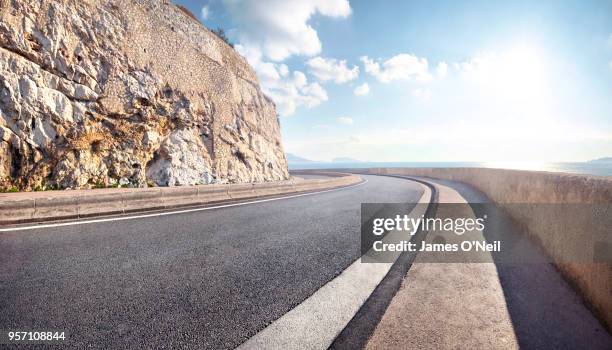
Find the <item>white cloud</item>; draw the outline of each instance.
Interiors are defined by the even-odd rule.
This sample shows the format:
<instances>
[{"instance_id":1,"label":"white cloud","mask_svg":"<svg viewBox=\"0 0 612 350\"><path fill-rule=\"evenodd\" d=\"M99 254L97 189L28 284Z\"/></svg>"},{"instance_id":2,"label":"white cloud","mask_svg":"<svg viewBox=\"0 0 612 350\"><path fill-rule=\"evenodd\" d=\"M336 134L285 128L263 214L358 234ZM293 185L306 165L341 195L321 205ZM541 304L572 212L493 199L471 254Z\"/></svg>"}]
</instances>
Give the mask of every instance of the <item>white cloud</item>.
<instances>
[{"instance_id":1,"label":"white cloud","mask_svg":"<svg viewBox=\"0 0 612 350\"><path fill-rule=\"evenodd\" d=\"M270 97L276 103L279 114L286 116L293 114L298 106L305 106L309 108L315 107L323 102L328 100L328 96L325 90L317 83L309 83L304 73L299 71L290 72L286 64L282 64L262 61L262 55L260 51L253 47L244 47L241 45L236 45L236 50L243 55L255 70L264 93Z\"/></svg>"},{"instance_id":2,"label":"white cloud","mask_svg":"<svg viewBox=\"0 0 612 350\"><path fill-rule=\"evenodd\" d=\"M202 7L200 15L203 20L207 20L209 18L210 14L210 10L208 5L206 5Z\"/></svg>"},{"instance_id":3,"label":"white cloud","mask_svg":"<svg viewBox=\"0 0 612 350\"><path fill-rule=\"evenodd\" d=\"M263 85L263 91L276 103L279 114L284 116L288 116L294 113L297 107L304 106L312 108L317 106L328 99L326 91L317 83L307 83L305 76L302 72L294 71L292 76L288 78L275 81L273 83Z\"/></svg>"},{"instance_id":4,"label":"white cloud","mask_svg":"<svg viewBox=\"0 0 612 350\"><path fill-rule=\"evenodd\" d=\"M423 101L427 101L431 99L431 94L432 96L431 90L428 88L417 88L412 91L412 95L418 99Z\"/></svg>"},{"instance_id":5,"label":"white cloud","mask_svg":"<svg viewBox=\"0 0 612 350\"><path fill-rule=\"evenodd\" d=\"M280 64L278 67L278 71L281 77L285 77L289 74L289 70L288 66L284 64Z\"/></svg>"},{"instance_id":6,"label":"white cloud","mask_svg":"<svg viewBox=\"0 0 612 350\"><path fill-rule=\"evenodd\" d=\"M361 59L367 73L375 77L381 82L386 83L397 80L408 80L427 81L431 80L431 75L428 70L428 64L427 59L418 57L410 54L403 53L395 56L385 61L371 59L366 56L362 56Z\"/></svg>"},{"instance_id":7,"label":"white cloud","mask_svg":"<svg viewBox=\"0 0 612 350\"><path fill-rule=\"evenodd\" d=\"M338 123L345 125L353 125L354 122L352 118L348 117L341 117L337 118Z\"/></svg>"},{"instance_id":8,"label":"white cloud","mask_svg":"<svg viewBox=\"0 0 612 350\"><path fill-rule=\"evenodd\" d=\"M448 69L448 65L444 62L439 62L436 69L437 74L439 78L443 78L447 75Z\"/></svg>"},{"instance_id":9,"label":"white cloud","mask_svg":"<svg viewBox=\"0 0 612 350\"><path fill-rule=\"evenodd\" d=\"M298 104L303 104L310 108L318 106L321 102L329 100L326 91L317 83L313 83L309 84L305 84L299 87L299 91L302 95L298 99ZM295 73L299 73L304 74L300 72L293 72Z\"/></svg>"},{"instance_id":10,"label":"white cloud","mask_svg":"<svg viewBox=\"0 0 612 350\"><path fill-rule=\"evenodd\" d=\"M348 0L294 0L290 1L278 0L222 0L228 12L238 26L237 31L240 44L257 48L262 52L265 57L273 61L281 61L292 55L299 55L314 56L321 52L321 43L315 29L308 22L314 14L335 18L347 18L351 13L351 8Z\"/></svg>"},{"instance_id":11,"label":"white cloud","mask_svg":"<svg viewBox=\"0 0 612 350\"><path fill-rule=\"evenodd\" d=\"M492 69L492 65L498 60L497 54L492 52L483 52L477 54L473 57L466 61L454 63L453 66L459 73L466 74L476 74L480 72L487 71Z\"/></svg>"},{"instance_id":12,"label":"white cloud","mask_svg":"<svg viewBox=\"0 0 612 350\"><path fill-rule=\"evenodd\" d=\"M354 91L354 95L359 96L364 96L369 94L370 88L369 90L369 86L367 83L363 83L355 88Z\"/></svg>"},{"instance_id":13,"label":"white cloud","mask_svg":"<svg viewBox=\"0 0 612 350\"><path fill-rule=\"evenodd\" d=\"M333 80L335 83L340 84L356 79L359 75L359 67L355 66L348 68L346 60L339 60L332 58L324 58L319 56L308 60L306 64L309 68L309 72L321 81L326 81Z\"/></svg>"}]
</instances>

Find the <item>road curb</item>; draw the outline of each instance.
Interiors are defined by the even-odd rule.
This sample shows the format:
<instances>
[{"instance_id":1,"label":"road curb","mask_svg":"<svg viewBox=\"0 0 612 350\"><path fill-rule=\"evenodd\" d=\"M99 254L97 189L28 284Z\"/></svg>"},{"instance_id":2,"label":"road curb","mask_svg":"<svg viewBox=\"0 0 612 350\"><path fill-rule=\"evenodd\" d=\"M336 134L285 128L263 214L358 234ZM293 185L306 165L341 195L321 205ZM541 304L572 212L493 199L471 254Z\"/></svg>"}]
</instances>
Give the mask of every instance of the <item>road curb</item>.
<instances>
[{"instance_id":1,"label":"road curb","mask_svg":"<svg viewBox=\"0 0 612 350\"><path fill-rule=\"evenodd\" d=\"M0 225L8 225L95 217L100 216L213 204L217 204L232 201L311 191L330 189L352 185L361 181L361 177L353 174L322 172L317 174L329 176L325 179L300 179L294 178L285 181L265 183L233 184L223 184L177 187L162 187L139 189L110 189L19 193L0 194Z\"/></svg>"}]
</instances>

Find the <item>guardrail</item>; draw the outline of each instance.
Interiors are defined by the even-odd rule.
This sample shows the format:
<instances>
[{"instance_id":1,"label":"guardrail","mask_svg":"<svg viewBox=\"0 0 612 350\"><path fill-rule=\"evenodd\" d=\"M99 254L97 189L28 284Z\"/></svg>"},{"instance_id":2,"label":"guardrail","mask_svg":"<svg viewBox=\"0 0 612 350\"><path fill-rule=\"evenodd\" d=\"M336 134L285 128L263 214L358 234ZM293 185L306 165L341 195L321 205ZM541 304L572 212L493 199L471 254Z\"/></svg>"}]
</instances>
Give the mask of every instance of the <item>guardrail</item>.
<instances>
[{"instance_id":1,"label":"guardrail","mask_svg":"<svg viewBox=\"0 0 612 350\"><path fill-rule=\"evenodd\" d=\"M360 182L361 178L357 175L325 172L320 174L330 177L323 179L304 179L294 178L284 181L264 183L200 185L196 186L140 188L82 190L10 193L0 194L0 225L67 219L83 218L104 215L121 214L140 211L166 209L190 206L198 206L254 198L343 187Z\"/></svg>"}]
</instances>

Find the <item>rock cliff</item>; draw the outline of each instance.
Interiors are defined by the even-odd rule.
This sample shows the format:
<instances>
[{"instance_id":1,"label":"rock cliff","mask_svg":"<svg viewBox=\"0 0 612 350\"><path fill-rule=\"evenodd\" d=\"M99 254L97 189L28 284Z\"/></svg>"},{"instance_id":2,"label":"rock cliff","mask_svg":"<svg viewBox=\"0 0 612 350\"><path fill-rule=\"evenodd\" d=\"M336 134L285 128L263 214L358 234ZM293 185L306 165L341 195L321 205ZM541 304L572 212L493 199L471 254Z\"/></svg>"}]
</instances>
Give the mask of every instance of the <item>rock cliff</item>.
<instances>
[{"instance_id":1,"label":"rock cliff","mask_svg":"<svg viewBox=\"0 0 612 350\"><path fill-rule=\"evenodd\" d=\"M275 106L261 91L254 72L247 62L228 45L168 0L0 0L0 188L16 187L27 190L45 188L82 188L120 184L139 187L155 185L167 186L232 182L254 182L280 180L288 178L287 163L283 152Z\"/></svg>"}]
</instances>

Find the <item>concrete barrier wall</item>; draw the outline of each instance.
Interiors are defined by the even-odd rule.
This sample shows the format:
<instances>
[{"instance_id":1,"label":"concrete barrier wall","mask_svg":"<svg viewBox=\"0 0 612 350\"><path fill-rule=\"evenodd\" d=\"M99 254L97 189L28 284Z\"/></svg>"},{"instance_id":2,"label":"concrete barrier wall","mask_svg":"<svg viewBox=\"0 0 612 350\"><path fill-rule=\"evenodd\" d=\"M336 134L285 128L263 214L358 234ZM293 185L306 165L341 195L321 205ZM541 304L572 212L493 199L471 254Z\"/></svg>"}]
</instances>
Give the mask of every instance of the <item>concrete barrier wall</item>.
<instances>
[{"instance_id":1,"label":"concrete barrier wall","mask_svg":"<svg viewBox=\"0 0 612 350\"><path fill-rule=\"evenodd\" d=\"M331 177L322 179L304 179L296 178L286 181L262 183L211 185L176 187L161 187L138 189L106 189L15 193L0 194L0 225L74 218L80 218L112 214L120 214L139 211L202 205L229 201L335 188L358 183L362 179L357 175L334 173L335 174L320 173Z\"/></svg>"},{"instance_id":2,"label":"concrete barrier wall","mask_svg":"<svg viewBox=\"0 0 612 350\"><path fill-rule=\"evenodd\" d=\"M458 181L468 184L484 193L504 210L527 231L531 238L538 242L555 263L557 267L571 284L575 287L610 330L612 325L612 265L608 262L588 263L571 261L570 257L578 246L593 249L594 242L584 241L594 237L606 237L609 243L612 227L593 223L590 216L585 217L578 212L568 215L551 215L545 210L537 210L536 206L516 205L517 203L568 204L600 204L604 221L612 215L612 178L594 176L528 171L474 168L373 168L365 171L372 174L383 174L406 175ZM365 169L354 169L356 173Z\"/></svg>"}]
</instances>

